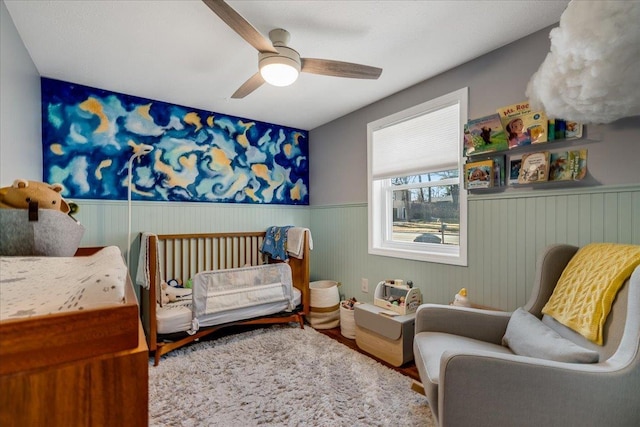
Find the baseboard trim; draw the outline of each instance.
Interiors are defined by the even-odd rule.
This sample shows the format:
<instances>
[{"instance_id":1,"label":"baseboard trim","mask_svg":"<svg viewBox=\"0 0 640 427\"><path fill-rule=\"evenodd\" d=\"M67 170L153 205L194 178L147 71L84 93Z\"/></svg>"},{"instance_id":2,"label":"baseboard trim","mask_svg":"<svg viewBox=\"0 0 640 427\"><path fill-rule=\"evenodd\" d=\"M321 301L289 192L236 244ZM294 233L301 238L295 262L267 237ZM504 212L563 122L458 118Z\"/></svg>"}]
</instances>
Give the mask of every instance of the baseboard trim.
<instances>
[{"instance_id":1,"label":"baseboard trim","mask_svg":"<svg viewBox=\"0 0 640 427\"><path fill-rule=\"evenodd\" d=\"M413 380L411 386L411 390L412 390L420 394L425 395L425 392L424 387L422 383L415 380Z\"/></svg>"}]
</instances>

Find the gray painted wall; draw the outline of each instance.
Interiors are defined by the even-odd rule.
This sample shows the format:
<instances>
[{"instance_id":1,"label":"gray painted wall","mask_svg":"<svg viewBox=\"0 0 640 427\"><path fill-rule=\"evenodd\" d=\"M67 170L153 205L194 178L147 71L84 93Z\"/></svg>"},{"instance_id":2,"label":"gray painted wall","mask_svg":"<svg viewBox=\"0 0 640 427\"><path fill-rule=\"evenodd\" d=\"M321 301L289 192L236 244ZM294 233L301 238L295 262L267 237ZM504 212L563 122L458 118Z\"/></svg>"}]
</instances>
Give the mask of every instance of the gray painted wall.
<instances>
[{"instance_id":1,"label":"gray painted wall","mask_svg":"<svg viewBox=\"0 0 640 427\"><path fill-rule=\"evenodd\" d=\"M366 129L367 123L464 87L469 87L469 118L478 118L495 112L497 108L526 100L525 91L527 83L544 59L549 50L549 27L481 57L320 127L310 131L310 198L312 206L335 205L367 202L367 151ZM640 116L621 120L611 125L587 126L588 138L581 143L589 150L588 165L590 175L585 185L612 185L636 183L640 182L640 175L637 171L640 164ZM581 145L573 143L572 147Z\"/></svg>"},{"instance_id":2,"label":"gray painted wall","mask_svg":"<svg viewBox=\"0 0 640 427\"><path fill-rule=\"evenodd\" d=\"M40 76L17 31L4 2L0 0L0 165L0 186L8 186L17 178L36 180L42 180L41 118L40 112Z\"/></svg>"}]
</instances>

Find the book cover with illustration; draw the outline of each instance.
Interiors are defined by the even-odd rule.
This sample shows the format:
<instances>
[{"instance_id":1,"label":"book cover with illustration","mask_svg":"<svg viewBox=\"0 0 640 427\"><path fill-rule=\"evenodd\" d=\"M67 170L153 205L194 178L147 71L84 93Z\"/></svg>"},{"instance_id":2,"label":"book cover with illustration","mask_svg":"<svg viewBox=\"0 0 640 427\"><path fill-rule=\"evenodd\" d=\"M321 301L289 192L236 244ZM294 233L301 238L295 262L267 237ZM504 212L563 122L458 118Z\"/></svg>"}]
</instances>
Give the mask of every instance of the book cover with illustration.
<instances>
[{"instance_id":1,"label":"book cover with illustration","mask_svg":"<svg viewBox=\"0 0 640 427\"><path fill-rule=\"evenodd\" d=\"M493 175L494 187L500 187L505 186L505 155L499 155L490 158L493 160Z\"/></svg>"},{"instance_id":2,"label":"book cover with illustration","mask_svg":"<svg viewBox=\"0 0 640 427\"><path fill-rule=\"evenodd\" d=\"M575 150L555 153L551 153L550 157L549 176L549 181L558 181L579 180L583 179L586 174L587 169L586 165L587 159L587 150Z\"/></svg>"},{"instance_id":3,"label":"book cover with illustration","mask_svg":"<svg viewBox=\"0 0 640 427\"><path fill-rule=\"evenodd\" d=\"M560 181L571 180L573 172L571 162L571 153L567 151L563 152L553 153L550 154L549 181Z\"/></svg>"},{"instance_id":4,"label":"book cover with illustration","mask_svg":"<svg viewBox=\"0 0 640 427\"><path fill-rule=\"evenodd\" d=\"M530 138L531 144L536 144L548 142L548 118L544 112L531 112L531 113L523 115L523 121L527 132Z\"/></svg>"},{"instance_id":5,"label":"book cover with illustration","mask_svg":"<svg viewBox=\"0 0 640 427\"><path fill-rule=\"evenodd\" d=\"M499 108L496 110L501 119L503 126L507 123L509 118L517 117L521 115L530 113L531 111L530 106L528 101L514 104Z\"/></svg>"},{"instance_id":6,"label":"book cover with illustration","mask_svg":"<svg viewBox=\"0 0 640 427\"><path fill-rule=\"evenodd\" d=\"M528 101L496 109L508 138L508 148L513 148L533 144L548 142L548 120L546 114L540 111L531 111Z\"/></svg>"},{"instance_id":7,"label":"book cover with illustration","mask_svg":"<svg viewBox=\"0 0 640 427\"><path fill-rule=\"evenodd\" d=\"M587 150L580 150L572 151L571 165L572 169L572 180L582 180L586 176L587 170Z\"/></svg>"},{"instance_id":8,"label":"book cover with illustration","mask_svg":"<svg viewBox=\"0 0 640 427\"><path fill-rule=\"evenodd\" d=\"M573 121L565 121L565 138L568 139L581 138L583 131L583 126L581 123Z\"/></svg>"},{"instance_id":9,"label":"book cover with illustration","mask_svg":"<svg viewBox=\"0 0 640 427\"><path fill-rule=\"evenodd\" d=\"M467 156L488 152L501 151L508 149L507 137L498 114L493 114L481 118L469 120L465 127L464 140L465 138L464 151L464 155Z\"/></svg>"},{"instance_id":10,"label":"book cover with illustration","mask_svg":"<svg viewBox=\"0 0 640 427\"><path fill-rule=\"evenodd\" d=\"M509 156L509 177L508 181L509 185L518 184L518 180L522 162L522 156Z\"/></svg>"},{"instance_id":11,"label":"book cover with illustration","mask_svg":"<svg viewBox=\"0 0 640 427\"><path fill-rule=\"evenodd\" d=\"M549 172L550 153L547 151L542 152L536 152L523 155L522 162L518 178L518 184L524 184L538 182L543 182L548 180Z\"/></svg>"},{"instance_id":12,"label":"book cover with illustration","mask_svg":"<svg viewBox=\"0 0 640 427\"><path fill-rule=\"evenodd\" d=\"M493 168L493 159L488 159L486 160L471 162L465 164L465 183L467 189L492 188L494 175Z\"/></svg>"}]
</instances>

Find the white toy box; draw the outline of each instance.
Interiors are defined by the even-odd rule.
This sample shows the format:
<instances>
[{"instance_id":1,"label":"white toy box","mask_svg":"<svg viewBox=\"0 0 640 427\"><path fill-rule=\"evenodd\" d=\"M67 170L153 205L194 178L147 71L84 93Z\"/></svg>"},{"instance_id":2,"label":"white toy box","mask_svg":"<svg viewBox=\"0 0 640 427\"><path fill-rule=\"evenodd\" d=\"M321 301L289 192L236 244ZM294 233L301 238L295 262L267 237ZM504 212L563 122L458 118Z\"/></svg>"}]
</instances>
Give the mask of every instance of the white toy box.
<instances>
[{"instance_id":1,"label":"white toy box","mask_svg":"<svg viewBox=\"0 0 640 427\"><path fill-rule=\"evenodd\" d=\"M420 290L416 288L411 288L402 281L396 280L394 281L380 281L376 287L374 297L374 305L392 311L401 315L405 315L415 313L418 307L422 302Z\"/></svg>"}]
</instances>

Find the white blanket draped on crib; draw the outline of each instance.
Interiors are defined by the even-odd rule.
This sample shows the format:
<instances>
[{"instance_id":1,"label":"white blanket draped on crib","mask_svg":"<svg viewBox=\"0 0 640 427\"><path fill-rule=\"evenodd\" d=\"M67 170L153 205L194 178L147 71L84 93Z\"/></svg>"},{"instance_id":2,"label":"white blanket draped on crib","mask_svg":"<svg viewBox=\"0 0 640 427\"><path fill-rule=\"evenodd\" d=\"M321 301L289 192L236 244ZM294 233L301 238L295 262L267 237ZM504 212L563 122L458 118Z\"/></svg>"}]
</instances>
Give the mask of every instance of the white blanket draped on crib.
<instances>
[{"instance_id":1,"label":"white blanket draped on crib","mask_svg":"<svg viewBox=\"0 0 640 427\"><path fill-rule=\"evenodd\" d=\"M305 233L308 233L309 250L313 250L313 243L311 233L308 228L298 227L292 227L287 230L287 246L286 248L289 255L296 258L301 259L303 258L304 248L304 239Z\"/></svg>"},{"instance_id":2,"label":"white blanket draped on crib","mask_svg":"<svg viewBox=\"0 0 640 427\"><path fill-rule=\"evenodd\" d=\"M156 235L148 232L144 232L141 237L138 263L136 275L136 284L149 290L150 282L149 260L150 242L150 237ZM158 262L156 266L156 271L160 278L162 278L160 271L160 266ZM158 251L157 239L156 241L156 254Z\"/></svg>"}]
</instances>

